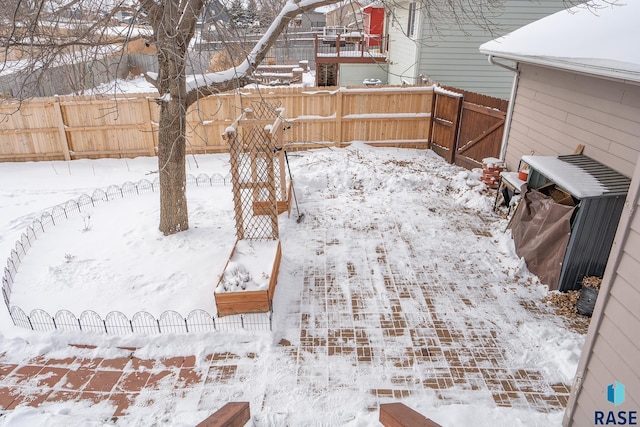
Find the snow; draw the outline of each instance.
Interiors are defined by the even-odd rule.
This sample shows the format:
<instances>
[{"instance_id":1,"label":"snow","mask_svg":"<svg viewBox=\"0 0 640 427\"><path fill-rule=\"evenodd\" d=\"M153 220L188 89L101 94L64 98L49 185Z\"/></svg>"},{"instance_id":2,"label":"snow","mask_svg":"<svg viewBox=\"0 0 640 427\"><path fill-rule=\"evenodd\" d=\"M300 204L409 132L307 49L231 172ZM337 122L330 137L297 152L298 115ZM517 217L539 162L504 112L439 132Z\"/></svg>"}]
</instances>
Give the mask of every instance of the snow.
<instances>
[{"instance_id":1,"label":"snow","mask_svg":"<svg viewBox=\"0 0 640 427\"><path fill-rule=\"evenodd\" d=\"M408 119L427 118L431 117L431 113L365 113L363 114L354 114L344 115L342 119L359 120L365 120L388 119Z\"/></svg>"},{"instance_id":2,"label":"snow","mask_svg":"<svg viewBox=\"0 0 640 427\"><path fill-rule=\"evenodd\" d=\"M459 98L463 97L463 94L446 89L441 87L437 85L434 85L433 90L437 93L453 97L457 97Z\"/></svg>"},{"instance_id":3,"label":"snow","mask_svg":"<svg viewBox=\"0 0 640 427\"><path fill-rule=\"evenodd\" d=\"M189 203L198 205L191 212L192 229L165 239L157 228L159 217L159 195L154 193L109 202L91 209L89 215L72 217L43 234L22 263L14 284L12 303L28 312L39 307L51 313L68 308L68 302L73 301L79 307L90 307L103 317L111 310L121 311L129 317L142 310L147 311L157 317L164 311L171 309L186 314L195 309L204 309L211 313L216 312L211 295L212 280L219 275L233 246L233 239L219 240L220 234L232 235L234 231L230 213L233 209L229 187L217 186L204 189L194 189L189 192ZM141 270L139 266L141 253L154 261L154 269ZM132 214L145 216L149 221L144 224L128 220ZM195 299L185 301L182 295L187 285ZM109 242L109 245L92 245L96 242ZM114 286L114 281L121 281L123 286ZM122 292L126 292L129 298L122 298ZM93 301L100 301L98 308ZM138 236L133 241L130 236Z\"/></svg>"},{"instance_id":4,"label":"snow","mask_svg":"<svg viewBox=\"0 0 640 427\"><path fill-rule=\"evenodd\" d=\"M608 190L593 176L585 170L575 165L563 161L556 156L531 156L527 155L522 157L523 162L539 172L568 192L578 198L596 197L601 195Z\"/></svg>"},{"instance_id":5,"label":"snow","mask_svg":"<svg viewBox=\"0 0 640 427\"><path fill-rule=\"evenodd\" d=\"M485 54L521 61L551 65L556 67L640 81L640 51L636 45L640 35L637 21L640 14L640 1L618 1L596 0L567 9L548 16L480 46L480 51Z\"/></svg>"},{"instance_id":6,"label":"snow","mask_svg":"<svg viewBox=\"0 0 640 427\"><path fill-rule=\"evenodd\" d=\"M229 401L250 401L254 426L313 424L359 426L377 425L378 412L368 409L377 402L370 389L392 387L391 379L397 369L393 354L402 354L407 344L399 337L368 365L351 358L301 352L298 358L278 344L283 337L298 346L301 332L301 313L309 313L317 324L309 330L317 334L346 315L373 341L382 339L379 322L366 321L392 309L383 276L390 274L371 267L381 244L389 264L399 269L389 276L396 282L426 280L436 288L442 288L445 297L433 299L433 313L420 313L423 302L409 296L401 298L402 308L417 328L429 316L437 314L442 322L464 331L468 323L478 326L487 323L500 325L495 338L507 354L502 370L535 369L543 373L546 384L571 383L585 337L568 330L557 316L533 317L521 306L522 300L536 306L547 291L516 256L509 234L503 232L507 221L492 212L493 192L486 192L478 170L468 171L448 164L430 151L371 147L359 142L347 147L294 152L289 155L299 207L306 219L296 224L297 211L279 216L282 260L274 302L273 331L225 331L210 333L117 336L64 331L36 332L14 327L4 307L0 309L0 354L5 362L21 363L35 357L116 357L131 354L120 347L136 347L136 357L146 358L196 355L198 365L211 351L237 353L239 369L246 373L243 381L207 389L214 409ZM99 204L87 216L76 215L48 231L33 244L17 274L11 304L55 310L63 307L76 313L89 308L104 313L111 310L160 312L170 307L183 313L196 306L214 312L214 289L235 242L231 187L227 185L190 186L187 191L190 215L190 230L165 238L158 232L158 194L152 193ZM154 178L157 158L138 158L14 163L0 163L0 252L7 255L28 224L45 210L100 188ZM181 393L148 392L151 399L131 407L126 415L108 422L113 406L70 401L44 404L37 408L20 406L0 417L0 426L33 425L194 425L206 417L197 409L202 389ZM538 410L524 402L510 407L497 406L485 384L475 391L453 385L440 392L454 400L441 400L435 390L425 389L400 400L444 426L560 426L563 411L545 406ZM338 293L347 305L367 295L362 319L354 320L349 312L324 312L332 297L302 294L303 282L317 268L323 268L314 279L325 281L332 273ZM187 156L187 174L229 174L228 154ZM463 289L471 300L482 289L489 295L460 312L455 301L446 298L452 286ZM402 371L419 381L429 375L417 367ZM492 237L481 237L470 230L486 228L491 223ZM70 347L69 343L97 345L93 350ZM346 267L347 260L359 279L354 281ZM408 246L417 256L402 251Z\"/></svg>"},{"instance_id":7,"label":"snow","mask_svg":"<svg viewBox=\"0 0 640 427\"><path fill-rule=\"evenodd\" d=\"M340 52L332 53L318 53L317 56L320 57L345 57L356 58L360 57L379 58L383 58L387 55L378 51L371 51L367 50L367 51L354 50L348 51L350 50L341 50Z\"/></svg>"},{"instance_id":8,"label":"snow","mask_svg":"<svg viewBox=\"0 0 640 427\"><path fill-rule=\"evenodd\" d=\"M225 269L221 280L215 291L217 293L263 290L268 289L271 273L273 268L279 241L253 241L241 240L236 243L233 255Z\"/></svg>"},{"instance_id":9,"label":"snow","mask_svg":"<svg viewBox=\"0 0 640 427\"><path fill-rule=\"evenodd\" d=\"M504 167L504 160L499 159L494 157L488 157L483 159L482 158L482 163L488 167L491 168L498 166L500 167Z\"/></svg>"},{"instance_id":10,"label":"snow","mask_svg":"<svg viewBox=\"0 0 640 427\"><path fill-rule=\"evenodd\" d=\"M136 76L126 79L118 79L109 83L102 84L92 89L86 90L81 93L76 93L79 95L105 95L122 94L139 93L158 94L157 88L147 81L144 76ZM315 85L315 72L311 71L303 74L303 78L302 83L295 84L290 84L291 87L309 87ZM249 88L268 88L268 85L259 85L251 84L246 86ZM170 100L170 95L168 93L157 99L165 102ZM153 79L157 79L157 73L150 72L146 74Z\"/></svg>"},{"instance_id":11,"label":"snow","mask_svg":"<svg viewBox=\"0 0 640 427\"><path fill-rule=\"evenodd\" d=\"M142 76L136 76L125 79L120 79L107 83L99 85L92 89L86 90L81 93L76 93L79 95L110 95L117 94L140 93L159 94L156 88Z\"/></svg>"}]
</instances>

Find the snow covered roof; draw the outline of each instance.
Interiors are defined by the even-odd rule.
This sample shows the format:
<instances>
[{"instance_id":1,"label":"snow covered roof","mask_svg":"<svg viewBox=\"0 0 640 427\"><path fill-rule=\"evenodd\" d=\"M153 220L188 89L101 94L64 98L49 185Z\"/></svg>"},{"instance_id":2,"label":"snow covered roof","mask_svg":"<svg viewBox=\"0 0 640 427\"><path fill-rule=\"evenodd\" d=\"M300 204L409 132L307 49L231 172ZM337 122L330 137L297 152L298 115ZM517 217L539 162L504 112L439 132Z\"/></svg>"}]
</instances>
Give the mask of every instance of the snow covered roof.
<instances>
[{"instance_id":1,"label":"snow covered roof","mask_svg":"<svg viewBox=\"0 0 640 427\"><path fill-rule=\"evenodd\" d=\"M530 63L636 82L640 82L640 50L637 45L640 35L640 1L604 0L594 0L553 14L491 41L485 43L480 46L480 52L489 55L517 61Z\"/></svg>"}]
</instances>

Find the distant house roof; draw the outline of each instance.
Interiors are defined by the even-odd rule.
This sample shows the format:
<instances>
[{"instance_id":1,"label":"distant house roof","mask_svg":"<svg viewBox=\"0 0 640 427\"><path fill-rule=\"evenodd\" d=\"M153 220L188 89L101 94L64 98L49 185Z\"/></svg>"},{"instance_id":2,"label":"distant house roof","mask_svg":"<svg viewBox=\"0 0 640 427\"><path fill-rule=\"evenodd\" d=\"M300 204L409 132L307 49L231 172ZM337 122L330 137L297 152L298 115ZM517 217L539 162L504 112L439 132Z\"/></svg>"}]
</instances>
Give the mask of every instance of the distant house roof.
<instances>
[{"instance_id":1,"label":"distant house roof","mask_svg":"<svg viewBox=\"0 0 640 427\"><path fill-rule=\"evenodd\" d=\"M640 24L640 1L632 0L621 1L596 0L561 11L532 23L501 37L480 45L480 52L489 55L517 61L626 80L640 82Z\"/></svg>"}]
</instances>

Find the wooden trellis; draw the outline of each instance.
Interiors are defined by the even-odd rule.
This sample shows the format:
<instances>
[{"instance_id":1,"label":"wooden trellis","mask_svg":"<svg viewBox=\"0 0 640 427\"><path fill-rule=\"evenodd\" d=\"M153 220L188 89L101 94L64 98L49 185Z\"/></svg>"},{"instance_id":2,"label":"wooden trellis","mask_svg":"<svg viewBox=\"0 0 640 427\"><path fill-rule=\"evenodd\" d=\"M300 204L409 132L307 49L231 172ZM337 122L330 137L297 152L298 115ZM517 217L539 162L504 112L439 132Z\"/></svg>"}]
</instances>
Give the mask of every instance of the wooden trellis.
<instances>
[{"instance_id":1,"label":"wooden trellis","mask_svg":"<svg viewBox=\"0 0 640 427\"><path fill-rule=\"evenodd\" d=\"M227 129L223 137L229 145L237 239L274 240L279 239L278 224L278 215L289 208L282 137L283 130L282 115L285 109L263 108L257 109L247 109L235 123Z\"/></svg>"},{"instance_id":2,"label":"wooden trellis","mask_svg":"<svg viewBox=\"0 0 640 427\"><path fill-rule=\"evenodd\" d=\"M281 248L279 240L278 215L288 208L288 194L286 190L286 180L282 133L283 129L282 116L285 110L264 104L257 104L255 109L248 109L223 133L223 138L229 145L237 241L217 286L215 296L219 316L270 311L277 281L281 255ZM257 289L247 289L244 284L259 279L255 276L262 276L262 282ZM251 272L240 265L240 261L249 263L254 267L260 265L258 271ZM265 252L268 263L272 260L272 264L265 265Z\"/></svg>"}]
</instances>

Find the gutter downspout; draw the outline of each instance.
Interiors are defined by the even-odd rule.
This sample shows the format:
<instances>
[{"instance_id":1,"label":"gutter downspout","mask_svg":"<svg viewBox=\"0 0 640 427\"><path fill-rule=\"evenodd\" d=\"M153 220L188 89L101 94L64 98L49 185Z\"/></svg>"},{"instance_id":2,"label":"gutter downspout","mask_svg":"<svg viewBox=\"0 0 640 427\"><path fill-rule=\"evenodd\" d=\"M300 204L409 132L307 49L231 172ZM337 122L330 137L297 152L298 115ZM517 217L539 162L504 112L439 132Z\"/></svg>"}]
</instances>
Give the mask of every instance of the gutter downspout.
<instances>
[{"instance_id":1,"label":"gutter downspout","mask_svg":"<svg viewBox=\"0 0 640 427\"><path fill-rule=\"evenodd\" d=\"M502 138L500 154L500 160L504 161L506 156L507 145L513 113L515 100L519 79L519 71L518 66L512 67L495 61L493 55L488 55L488 60L490 64L495 65L508 70L514 73L508 109L505 120L505 127Z\"/></svg>"}]
</instances>

